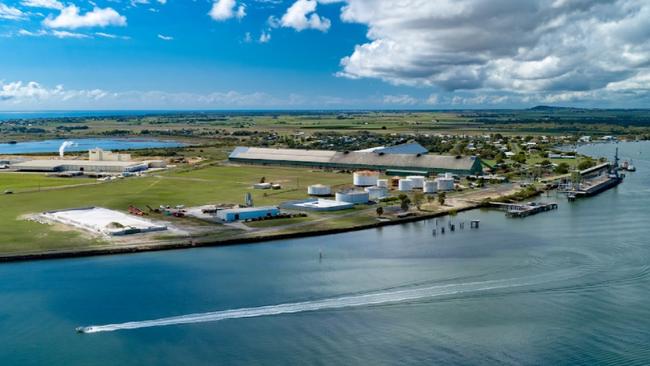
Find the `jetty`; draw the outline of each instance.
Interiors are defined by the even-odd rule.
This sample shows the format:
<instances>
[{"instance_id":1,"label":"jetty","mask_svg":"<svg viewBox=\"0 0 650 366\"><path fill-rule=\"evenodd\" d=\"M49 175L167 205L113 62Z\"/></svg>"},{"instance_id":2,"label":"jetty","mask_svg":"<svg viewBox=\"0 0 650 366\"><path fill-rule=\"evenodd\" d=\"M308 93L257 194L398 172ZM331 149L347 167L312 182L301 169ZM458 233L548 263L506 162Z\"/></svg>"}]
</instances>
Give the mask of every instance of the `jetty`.
<instances>
[{"instance_id":1,"label":"jetty","mask_svg":"<svg viewBox=\"0 0 650 366\"><path fill-rule=\"evenodd\" d=\"M490 206L505 211L507 217L520 218L527 217L539 213L554 210L558 208L558 203L540 203L530 202L523 204L516 203L512 203L490 202Z\"/></svg>"}]
</instances>

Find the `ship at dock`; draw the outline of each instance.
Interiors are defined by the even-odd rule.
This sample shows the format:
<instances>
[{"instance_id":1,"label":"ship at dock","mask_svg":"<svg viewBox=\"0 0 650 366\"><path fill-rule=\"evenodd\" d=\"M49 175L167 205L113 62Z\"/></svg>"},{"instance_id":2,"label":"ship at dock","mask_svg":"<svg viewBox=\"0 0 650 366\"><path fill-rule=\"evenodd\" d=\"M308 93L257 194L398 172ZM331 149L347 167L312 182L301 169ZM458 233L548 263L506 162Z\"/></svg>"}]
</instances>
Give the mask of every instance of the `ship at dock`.
<instances>
[{"instance_id":1,"label":"ship at dock","mask_svg":"<svg viewBox=\"0 0 650 366\"><path fill-rule=\"evenodd\" d=\"M616 151L614 162L606 162L576 173L570 180L562 182L560 191L566 194L568 199L572 201L580 198L593 196L617 186L623 182L625 176L619 173L619 166L618 147Z\"/></svg>"}]
</instances>

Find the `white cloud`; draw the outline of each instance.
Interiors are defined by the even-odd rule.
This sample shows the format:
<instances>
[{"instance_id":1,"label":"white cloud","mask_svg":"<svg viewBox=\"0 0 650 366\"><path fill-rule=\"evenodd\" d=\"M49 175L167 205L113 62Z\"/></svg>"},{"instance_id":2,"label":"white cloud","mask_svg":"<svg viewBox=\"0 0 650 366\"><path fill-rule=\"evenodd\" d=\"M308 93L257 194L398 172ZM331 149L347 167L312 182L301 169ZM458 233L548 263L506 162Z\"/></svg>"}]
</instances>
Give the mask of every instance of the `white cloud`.
<instances>
[{"instance_id":1,"label":"white cloud","mask_svg":"<svg viewBox=\"0 0 650 366\"><path fill-rule=\"evenodd\" d=\"M58 38L73 38L78 39L91 38L87 35L83 34L74 32L64 31L54 30L53 32L52 30L52 35Z\"/></svg>"},{"instance_id":2,"label":"white cloud","mask_svg":"<svg viewBox=\"0 0 650 366\"><path fill-rule=\"evenodd\" d=\"M383 103L385 104L398 105L408 105L410 106L418 104L419 102L417 99L411 96L404 94L400 95L385 95L383 98Z\"/></svg>"},{"instance_id":3,"label":"white cloud","mask_svg":"<svg viewBox=\"0 0 650 366\"><path fill-rule=\"evenodd\" d=\"M102 8L96 7L91 11L81 14L79 8L74 5L70 5L61 10L61 13L56 17L48 16L42 23L49 28L60 28L75 29L87 27L126 26L127 22L126 17L121 15L112 8Z\"/></svg>"},{"instance_id":4,"label":"white cloud","mask_svg":"<svg viewBox=\"0 0 650 366\"><path fill-rule=\"evenodd\" d=\"M53 9L60 10L64 8L64 6L60 1L56 0L23 0L21 3L22 5L27 7L42 8Z\"/></svg>"},{"instance_id":5,"label":"white cloud","mask_svg":"<svg viewBox=\"0 0 650 366\"><path fill-rule=\"evenodd\" d=\"M157 37L162 40L166 41L170 41L174 40L174 37L170 36L162 35L163 34L158 34Z\"/></svg>"},{"instance_id":6,"label":"white cloud","mask_svg":"<svg viewBox=\"0 0 650 366\"><path fill-rule=\"evenodd\" d=\"M281 26L295 29L295 30L300 31L308 29L315 29L325 32L331 27L331 21L324 17L319 16L316 12L317 4L317 0L296 0L287 10L280 20Z\"/></svg>"},{"instance_id":7,"label":"white cloud","mask_svg":"<svg viewBox=\"0 0 650 366\"><path fill-rule=\"evenodd\" d=\"M341 60L342 71L338 75L354 79L363 78L380 79L396 85L434 86L447 90L492 90L524 94L544 93L561 98L590 97L589 91L606 89L610 84L619 87L646 87L650 80L637 76L650 70L650 3L646 0L540 0L518 1L458 0L347 0L341 15L342 21L368 25L368 42L358 45L350 55Z\"/></svg>"},{"instance_id":8,"label":"white cloud","mask_svg":"<svg viewBox=\"0 0 650 366\"><path fill-rule=\"evenodd\" d=\"M242 19L246 14L245 5L241 4L237 5L237 0L214 0L211 10L208 14L213 20L220 21L224 21L235 17L238 19Z\"/></svg>"},{"instance_id":9,"label":"white cloud","mask_svg":"<svg viewBox=\"0 0 650 366\"><path fill-rule=\"evenodd\" d=\"M261 33L258 41L261 43L267 43L271 40L271 36L270 32L262 31L262 33Z\"/></svg>"},{"instance_id":10,"label":"white cloud","mask_svg":"<svg viewBox=\"0 0 650 366\"><path fill-rule=\"evenodd\" d=\"M13 20L20 20L25 18L25 15L20 9L3 4L5 3L0 3L0 19Z\"/></svg>"},{"instance_id":11,"label":"white cloud","mask_svg":"<svg viewBox=\"0 0 650 366\"><path fill-rule=\"evenodd\" d=\"M23 36L35 37L39 37L43 36L48 35L48 32L41 30L34 32L23 29L20 29L17 33L18 35Z\"/></svg>"}]
</instances>

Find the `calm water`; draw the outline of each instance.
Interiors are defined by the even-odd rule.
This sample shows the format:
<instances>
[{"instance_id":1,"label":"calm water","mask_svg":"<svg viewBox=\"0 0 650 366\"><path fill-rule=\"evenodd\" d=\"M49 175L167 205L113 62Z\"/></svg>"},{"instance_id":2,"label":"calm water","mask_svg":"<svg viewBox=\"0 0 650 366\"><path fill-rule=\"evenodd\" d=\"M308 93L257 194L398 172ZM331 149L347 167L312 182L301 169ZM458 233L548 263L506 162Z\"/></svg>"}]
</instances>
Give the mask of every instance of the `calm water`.
<instances>
[{"instance_id":1,"label":"calm water","mask_svg":"<svg viewBox=\"0 0 650 366\"><path fill-rule=\"evenodd\" d=\"M133 149L156 148L174 147L183 146L182 143L171 141L140 139L122 139L100 138L87 138L83 139L71 139L72 145L64 151L86 151L98 147L107 150L124 150ZM53 139L54 140L31 141L21 142L14 144L0 143L0 155L5 154L49 153L58 152L62 143L69 140Z\"/></svg>"},{"instance_id":2,"label":"calm water","mask_svg":"<svg viewBox=\"0 0 650 366\"><path fill-rule=\"evenodd\" d=\"M642 365L650 363L650 143L622 145L622 155L633 158L639 172L629 174L626 183L597 197L568 204L563 197L548 197L561 203L560 210L520 220L504 218L502 213L473 211L459 216L455 220L480 218L482 227L432 238L433 221L332 236L274 242L266 244L68 260L0 265L0 363L4 365L115 365L138 364L177 365L273 365L336 364L380 365L397 364L527 364ZM138 321L214 311L218 313L197 316L195 320L219 318L224 320L161 327ZM130 322L137 329L79 335L73 331L76 326ZM598 154L613 155L613 147L601 145L587 148ZM325 254L319 264L319 249Z\"/></svg>"},{"instance_id":3,"label":"calm water","mask_svg":"<svg viewBox=\"0 0 650 366\"><path fill-rule=\"evenodd\" d=\"M135 116L155 114L157 115L164 114L169 114L180 113L177 111L172 111L122 110L94 111L80 111L75 111L0 111L0 122L5 121L23 119L40 119L63 118L97 117L126 116Z\"/></svg>"}]
</instances>

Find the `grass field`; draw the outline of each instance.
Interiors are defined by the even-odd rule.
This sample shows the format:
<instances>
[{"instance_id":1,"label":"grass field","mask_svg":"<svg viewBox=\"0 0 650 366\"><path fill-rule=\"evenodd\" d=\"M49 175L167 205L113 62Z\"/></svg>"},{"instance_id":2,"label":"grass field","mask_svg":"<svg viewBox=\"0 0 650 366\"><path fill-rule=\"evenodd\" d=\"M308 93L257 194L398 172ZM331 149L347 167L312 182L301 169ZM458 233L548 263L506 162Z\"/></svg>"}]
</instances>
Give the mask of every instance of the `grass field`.
<instances>
[{"instance_id":1,"label":"grass field","mask_svg":"<svg viewBox=\"0 0 650 366\"><path fill-rule=\"evenodd\" d=\"M58 209L91 206L98 206L125 211L130 204L143 208L147 205L156 207L162 204L176 205L181 204L188 206L216 203L244 203L244 192L251 192L256 205L277 204L284 201L298 199L306 197L306 188L308 184L320 183L334 185L350 183L350 176L345 174L313 172L302 169L283 168L215 166L202 169L179 172L170 172L155 176L127 179L89 186L81 186L49 191L23 193L0 196L0 254L80 248L103 243L92 241L75 231L61 231L48 226L21 219L22 215ZM283 185L283 190L271 191L252 190L251 186L263 177L269 182L276 182ZM48 182L46 177L39 178L35 175L25 176L21 174L8 179L28 179L25 186L39 182ZM72 180L63 180L69 184Z\"/></svg>"},{"instance_id":2,"label":"grass field","mask_svg":"<svg viewBox=\"0 0 650 366\"><path fill-rule=\"evenodd\" d=\"M16 192L36 190L46 188L89 183L94 183L94 180L85 178L58 178L48 177L42 174L30 174L8 173L0 173L0 193L8 190Z\"/></svg>"}]
</instances>

